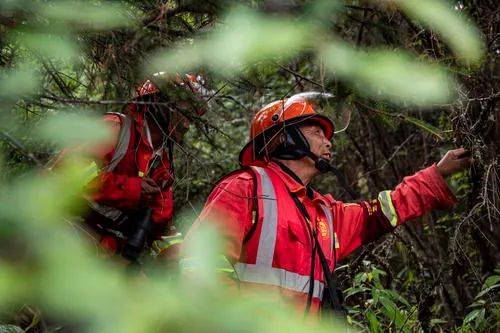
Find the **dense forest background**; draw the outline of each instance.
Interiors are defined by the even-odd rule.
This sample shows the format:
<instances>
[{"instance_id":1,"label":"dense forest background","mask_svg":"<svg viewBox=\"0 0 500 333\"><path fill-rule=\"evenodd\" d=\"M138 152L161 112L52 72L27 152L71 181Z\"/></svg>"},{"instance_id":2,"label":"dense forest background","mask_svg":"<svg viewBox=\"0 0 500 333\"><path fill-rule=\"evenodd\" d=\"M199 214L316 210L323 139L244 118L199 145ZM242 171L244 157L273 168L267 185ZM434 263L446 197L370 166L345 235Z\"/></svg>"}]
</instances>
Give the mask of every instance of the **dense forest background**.
<instances>
[{"instance_id":1,"label":"dense forest background","mask_svg":"<svg viewBox=\"0 0 500 333\"><path fill-rule=\"evenodd\" d=\"M76 214L75 199L81 189L81 164L76 160L54 173L46 170L62 148L105 140L106 135L96 119L106 111L119 111L130 101L138 84L154 72L203 72L215 93L210 111L203 117L191 116L193 123L185 140L175 147L176 180L174 186L177 224L182 231L189 227L215 182L224 174L238 167L237 156L248 136L249 122L258 109L269 102L303 91L322 91L334 94L330 116L342 127L346 113L351 113L349 129L334 136L334 161L363 199L373 198L380 190L393 188L405 176L438 161L447 149L463 146L472 151L473 167L449 180L460 202L452 211L429 214L355 253L337 269L347 299L349 329L376 332L454 331L485 332L500 330L499 288L500 284L500 173L498 155L500 149L499 64L499 5L493 0L434 1L430 0L364 1L159 1L0 1L0 243L0 324L0 332L40 331L138 332L161 331L305 331L308 324L289 316L286 310L259 299L235 299L219 289L211 272L214 239L208 234L197 250L207 255L206 269L192 285L151 257L148 279L127 275L119 266L96 259L93 248L75 234L70 216ZM348 198L332 176L317 178L315 187L348 202Z\"/></svg>"}]
</instances>

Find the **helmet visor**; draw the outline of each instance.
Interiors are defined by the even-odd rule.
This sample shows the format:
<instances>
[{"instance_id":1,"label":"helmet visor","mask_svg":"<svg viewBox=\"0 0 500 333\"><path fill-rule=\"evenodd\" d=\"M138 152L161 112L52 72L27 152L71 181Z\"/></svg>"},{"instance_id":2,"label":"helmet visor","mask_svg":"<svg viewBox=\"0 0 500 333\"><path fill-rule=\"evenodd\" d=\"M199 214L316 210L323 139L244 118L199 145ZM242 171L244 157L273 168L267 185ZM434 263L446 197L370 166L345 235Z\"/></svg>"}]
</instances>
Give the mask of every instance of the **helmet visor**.
<instances>
[{"instance_id":1,"label":"helmet visor","mask_svg":"<svg viewBox=\"0 0 500 333\"><path fill-rule=\"evenodd\" d=\"M316 114L324 116L330 119L334 125L335 131L334 133L339 133L346 130L350 123L352 108L348 107L345 103L336 101L333 94L324 92L309 91L311 92L305 92L294 95L287 99L283 106L283 110L285 110L289 107L299 105L303 105L305 110L306 105L311 105L313 108ZM308 117L296 120L300 122L307 121Z\"/></svg>"}]
</instances>

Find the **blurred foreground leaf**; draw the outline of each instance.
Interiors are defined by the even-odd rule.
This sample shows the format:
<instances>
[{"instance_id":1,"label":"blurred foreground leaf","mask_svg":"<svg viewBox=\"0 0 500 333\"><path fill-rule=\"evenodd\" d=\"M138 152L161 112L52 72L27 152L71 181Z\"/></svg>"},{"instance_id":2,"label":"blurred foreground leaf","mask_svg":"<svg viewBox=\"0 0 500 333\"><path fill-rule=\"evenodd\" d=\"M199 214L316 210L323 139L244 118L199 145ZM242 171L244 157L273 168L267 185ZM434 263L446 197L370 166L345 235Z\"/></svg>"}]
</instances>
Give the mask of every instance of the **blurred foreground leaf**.
<instances>
[{"instance_id":1,"label":"blurred foreground leaf","mask_svg":"<svg viewBox=\"0 0 500 333\"><path fill-rule=\"evenodd\" d=\"M32 50L36 54L46 57L52 60L56 59L65 60L73 60L77 58L80 50L71 38L62 34L57 35L45 33L31 32L23 32L16 40L26 47Z\"/></svg>"},{"instance_id":2,"label":"blurred foreground leaf","mask_svg":"<svg viewBox=\"0 0 500 333\"><path fill-rule=\"evenodd\" d=\"M360 51L354 49L346 44L339 42L332 42L323 49L321 57L328 69L345 81L358 87L361 92L369 96L380 98L395 102L424 106L428 106L438 103L445 103L450 101L452 95L451 91L454 86L454 80L442 69L436 65L425 64L417 61L405 55L389 50L380 50Z\"/></svg>"},{"instance_id":3,"label":"blurred foreground leaf","mask_svg":"<svg viewBox=\"0 0 500 333\"><path fill-rule=\"evenodd\" d=\"M2 101L14 102L19 98L28 96L32 94L38 86L40 81L37 73L31 68L27 66L21 66L17 68L8 70L0 70L0 97ZM6 105L2 105L2 109L6 107Z\"/></svg>"},{"instance_id":4,"label":"blurred foreground leaf","mask_svg":"<svg viewBox=\"0 0 500 333\"><path fill-rule=\"evenodd\" d=\"M13 257L21 252L29 254L29 260L1 263L0 268L0 297L5 300L38 305L46 313L76 326L76 332L167 332L236 331L265 333L278 331L299 332L314 330L318 332L329 332L332 327L325 327L318 323L312 327L303 321L301 316L290 316L291 309L283 303L268 299L259 294L240 296L237 291L229 291L219 283L214 269L219 251L219 240L213 232L201 233L195 247L190 250L191 255L203 259L203 263L191 278L174 279L161 273L149 277L126 273L126 269L116 261L98 259L96 250L77 221L67 217L71 214L70 207L77 202L83 181L81 165L72 160L49 174L41 175L34 174L13 183L0 195L0 220L17 221L13 226L17 237L23 240ZM5 251L4 243L0 241L0 251ZM0 303L0 310L6 304Z\"/></svg>"},{"instance_id":5,"label":"blurred foreground leaf","mask_svg":"<svg viewBox=\"0 0 500 333\"><path fill-rule=\"evenodd\" d=\"M418 21L423 23L426 27L434 30L440 34L462 61L469 63L476 64L482 59L484 51L484 45L480 38L480 33L473 23L470 22L461 11L464 5L460 2L450 2L439 0L422 0L418 1L410 0L395 0L395 3L410 17Z\"/></svg>"},{"instance_id":6,"label":"blurred foreground leaf","mask_svg":"<svg viewBox=\"0 0 500 333\"><path fill-rule=\"evenodd\" d=\"M134 8L134 14L133 16L123 2L94 2L86 1L68 0L66 1L54 1L40 6L40 13L46 18L70 25L71 29L78 28L107 29L130 26L137 23L141 16L138 10Z\"/></svg>"},{"instance_id":7,"label":"blurred foreground leaf","mask_svg":"<svg viewBox=\"0 0 500 333\"><path fill-rule=\"evenodd\" d=\"M172 72L182 72L200 65L207 65L219 73L230 74L241 69L246 64L275 57L285 58L295 53L310 43L313 31L308 30L306 26L298 21L289 20L279 17L266 17L241 7L229 12L224 25L219 27L217 31L204 40L196 40L191 43L183 45L172 51L166 51L158 53L147 68L148 73L161 71Z\"/></svg>"},{"instance_id":8,"label":"blurred foreground leaf","mask_svg":"<svg viewBox=\"0 0 500 333\"><path fill-rule=\"evenodd\" d=\"M62 147L73 147L81 145L104 144L111 138L108 129L99 117L95 116L76 114L64 114L64 113L45 119L40 125L38 131L38 135L45 140L50 140L55 142Z\"/></svg>"}]
</instances>

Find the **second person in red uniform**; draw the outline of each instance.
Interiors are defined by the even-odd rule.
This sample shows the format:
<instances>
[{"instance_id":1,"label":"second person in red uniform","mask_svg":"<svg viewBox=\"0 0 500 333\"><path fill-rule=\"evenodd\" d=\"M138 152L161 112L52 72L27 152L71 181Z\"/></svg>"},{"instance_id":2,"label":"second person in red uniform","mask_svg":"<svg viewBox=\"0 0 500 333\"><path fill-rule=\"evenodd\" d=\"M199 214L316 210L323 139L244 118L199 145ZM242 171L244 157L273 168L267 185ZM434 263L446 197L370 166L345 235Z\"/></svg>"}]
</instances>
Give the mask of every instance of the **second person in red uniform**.
<instances>
[{"instance_id":1,"label":"second person in red uniform","mask_svg":"<svg viewBox=\"0 0 500 333\"><path fill-rule=\"evenodd\" d=\"M190 117L200 117L206 110L206 100L209 96L202 77L186 74L165 80L147 81L138 89L136 99L125 107L122 113L107 113L104 117L104 122L111 128L112 142L104 146L85 147L85 151L93 161L89 168L89 182L86 192L86 197L91 209L85 220L86 224L92 228L101 246L109 254L116 254L121 252L127 239L136 227L137 219L147 209L151 210L151 227L147 240L149 244L166 236L171 237L174 244L180 238L173 223L173 192L172 185L174 180L173 163L173 145L180 143L190 124ZM168 81L160 90L158 82Z\"/></svg>"}]
</instances>

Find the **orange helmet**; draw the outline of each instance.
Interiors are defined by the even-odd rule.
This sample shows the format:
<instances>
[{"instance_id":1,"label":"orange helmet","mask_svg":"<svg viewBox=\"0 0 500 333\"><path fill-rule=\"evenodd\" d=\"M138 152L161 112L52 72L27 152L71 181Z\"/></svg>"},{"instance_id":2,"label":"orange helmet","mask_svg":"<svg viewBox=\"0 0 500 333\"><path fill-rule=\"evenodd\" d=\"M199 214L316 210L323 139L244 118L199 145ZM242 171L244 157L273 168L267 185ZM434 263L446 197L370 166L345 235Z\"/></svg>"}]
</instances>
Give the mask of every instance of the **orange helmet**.
<instances>
[{"instance_id":1,"label":"orange helmet","mask_svg":"<svg viewBox=\"0 0 500 333\"><path fill-rule=\"evenodd\" d=\"M203 102L208 102L211 98L213 94L213 91L206 88L205 83L205 79L200 75L186 74L182 76L177 75L169 81L175 85L175 86L189 89L195 96ZM159 72L152 75L156 78L158 78L158 83L152 83L156 79L147 80L137 89L135 98L141 98L150 95L156 94L161 92L159 86L162 79L168 78L165 72ZM198 116L202 116L208 108L204 107L197 110Z\"/></svg>"},{"instance_id":2,"label":"orange helmet","mask_svg":"<svg viewBox=\"0 0 500 333\"><path fill-rule=\"evenodd\" d=\"M316 92L305 92L293 96L287 99L278 100L267 105L257 112L252 121L250 132L250 140L241 151L239 157L240 164L243 166L256 165L261 164L265 154L261 153L266 149L267 144L282 130L289 126L296 125L303 122L313 122L322 127L326 137L330 140L334 133L334 123L327 117L316 112L321 108L320 102L333 96L331 94Z\"/></svg>"},{"instance_id":3,"label":"orange helmet","mask_svg":"<svg viewBox=\"0 0 500 333\"><path fill-rule=\"evenodd\" d=\"M157 93L161 92L160 91L156 85L149 80L147 80L137 89L135 98L138 98L143 97L147 95L151 95Z\"/></svg>"}]
</instances>

